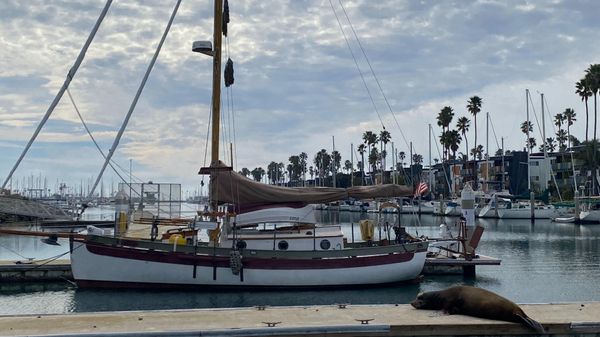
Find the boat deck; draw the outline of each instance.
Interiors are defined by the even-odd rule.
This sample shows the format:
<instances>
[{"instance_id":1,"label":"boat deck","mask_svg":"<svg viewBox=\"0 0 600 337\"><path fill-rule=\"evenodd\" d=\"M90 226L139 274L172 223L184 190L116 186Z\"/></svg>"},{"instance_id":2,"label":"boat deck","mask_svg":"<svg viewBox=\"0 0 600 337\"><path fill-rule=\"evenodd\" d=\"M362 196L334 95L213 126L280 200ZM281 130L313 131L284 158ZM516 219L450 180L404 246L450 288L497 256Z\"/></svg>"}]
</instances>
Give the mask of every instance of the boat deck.
<instances>
[{"instance_id":1,"label":"boat deck","mask_svg":"<svg viewBox=\"0 0 600 337\"><path fill-rule=\"evenodd\" d=\"M518 324L457 315L445 315L438 311L417 310L406 304L398 305L338 305L295 307L274 307L151 311L105 312L46 315L0 316L0 331L2 335L17 336L25 335L34 336L92 336L241 336L379 336L507 336L536 335L536 333ZM600 302L553 304L527 304L521 306L528 315L542 324L548 332L544 335L563 336L567 335L588 336L600 336Z\"/></svg>"}]
</instances>

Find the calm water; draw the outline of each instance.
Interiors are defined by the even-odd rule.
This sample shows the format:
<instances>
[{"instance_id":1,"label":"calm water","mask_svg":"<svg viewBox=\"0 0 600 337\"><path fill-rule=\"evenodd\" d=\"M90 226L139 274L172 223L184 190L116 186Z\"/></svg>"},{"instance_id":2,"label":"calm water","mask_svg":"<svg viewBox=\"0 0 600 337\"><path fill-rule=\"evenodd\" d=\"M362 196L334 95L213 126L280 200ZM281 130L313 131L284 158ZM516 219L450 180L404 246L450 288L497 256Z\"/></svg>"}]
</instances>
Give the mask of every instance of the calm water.
<instances>
[{"instance_id":1,"label":"calm water","mask_svg":"<svg viewBox=\"0 0 600 337\"><path fill-rule=\"evenodd\" d=\"M466 279L461 276L427 276L421 284L367 289L308 291L250 291L244 292L184 291L79 290L65 282L37 284L0 284L0 314L55 313L124 310L204 308L221 307L240 307L260 305L308 305L342 303L365 304L388 303L409 303L419 292L441 289L454 284L468 284L483 287L501 294L517 302L524 303L584 301L600 301L600 291L597 285L600 278L600 225L586 225L560 224L539 220L532 224L527 220L479 220L486 229L477 252L502 259L502 265L478 267L476 279ZM37 239L12 236L0 236L0 260L24 259L16 253L26 257L49 258L68 251L68 243L63 241L61 246L51 246L44 244ZM437 236L439 223L454 224L455 218L436 218L424 215L419 219L414 216L402 216L402 222L411 234ZM322 222L341 224L347 237L351 238L352 224L367 216L353 213L331 214L324 212L317 215ZM354 236L359 237L358 227Z\"/></svg>"}]
</instances>

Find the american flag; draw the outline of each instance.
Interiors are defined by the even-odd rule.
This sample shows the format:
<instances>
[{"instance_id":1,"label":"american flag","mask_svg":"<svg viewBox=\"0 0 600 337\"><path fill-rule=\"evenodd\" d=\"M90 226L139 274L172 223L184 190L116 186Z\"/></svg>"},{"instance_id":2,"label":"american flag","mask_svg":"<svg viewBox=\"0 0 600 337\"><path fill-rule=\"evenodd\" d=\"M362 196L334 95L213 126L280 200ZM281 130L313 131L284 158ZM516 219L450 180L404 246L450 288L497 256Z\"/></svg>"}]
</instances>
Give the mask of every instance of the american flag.
<instances>
[{"instance_id":1,"label":"american flag","mask_svg":"<svg viewBox=\"0 0 600 337\"><path fill-rule=\"evenodd\" d=\"M414 196L417 197L421 196L427 192L428 191L428 187L427 183L423 182L420 182L417 186Z\"/></svg>"}]
</instances>

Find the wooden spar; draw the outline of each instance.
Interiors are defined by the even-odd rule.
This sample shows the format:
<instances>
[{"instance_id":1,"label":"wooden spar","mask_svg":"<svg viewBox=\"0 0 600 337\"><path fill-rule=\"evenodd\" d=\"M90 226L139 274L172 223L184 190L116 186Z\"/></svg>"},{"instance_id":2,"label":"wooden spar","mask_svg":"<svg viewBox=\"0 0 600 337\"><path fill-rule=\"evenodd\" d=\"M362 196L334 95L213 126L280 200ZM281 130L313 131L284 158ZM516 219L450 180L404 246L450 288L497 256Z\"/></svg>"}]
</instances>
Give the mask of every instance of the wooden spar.
<instances>
[{"instance_id":1,"label":"wooden spar","mask_svg":"<svg viewBox=\"0 0 600 337\"><path fill-rule=\"evenodd\" d=\"M17 230L5 229L0 229L0 234L12 235L29 236L45 237L54 236L61 238L67 238L71 237L78 238L85 238L86 235L76 233L66 232L50 232L28 231Z\"/></svg>"},{"instance_id":2,"label":"wooden spar","mask_svg":"<svg viewBox=\"0 0 600 337\"><path fill-rule=\"evenodd\" d=\"M215 10L214 17L214 34L213 69L212 105L212 133L211 156L211 167L218 163L219 156L219 144L220 110L220 95L221 73L221 56L222 34L223 0L214 0L214 6Z\"/></svg>"},{"instance_id":3,"label":"wooden spar","mask_svg":"<svg viewBox=\"0 0 600 337\"><path fill-rule=\"evenodd\" d=\"M219 158L220 104L221 62L221 56L223 13L223 0L214 0L214 30L213 43L214 47L213 54L213 71L212 104L212 130L211 153L211 167L217 167ZM215 185L214 181L215 175L211 173L210 180L210 190L209 197L215 195L214 191ZM210 200L211 211L216 211L218 206L216 200Z\"/></svg>"}]
</instances>

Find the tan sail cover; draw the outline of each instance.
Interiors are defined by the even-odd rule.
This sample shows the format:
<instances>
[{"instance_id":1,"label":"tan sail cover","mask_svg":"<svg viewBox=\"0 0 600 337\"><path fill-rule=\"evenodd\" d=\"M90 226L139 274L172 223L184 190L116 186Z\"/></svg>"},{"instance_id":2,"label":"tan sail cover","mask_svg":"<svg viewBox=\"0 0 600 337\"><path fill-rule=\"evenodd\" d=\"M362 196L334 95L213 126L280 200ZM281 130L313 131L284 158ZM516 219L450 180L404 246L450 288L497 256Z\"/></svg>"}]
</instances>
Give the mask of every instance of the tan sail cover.
<instances>
[{"instance_id":1,"label":"tan sail cover","mask_svg":"<svg viewBox=\"0 0 600 337\"><path fill-rule=\"evenodd\" d=\"M303 187L295 188L267 185L247 178L240 174L233 171L212 171L210 198L219 203L229 203L247 206L256 206L261 205L298 203L302 204L323 203L351 198L358 199L388 198L393 197L408 196L413 194L412 187L391 184L368 186L359 186L347 188L313 187Z\"/></svg>"}]
</instances>

